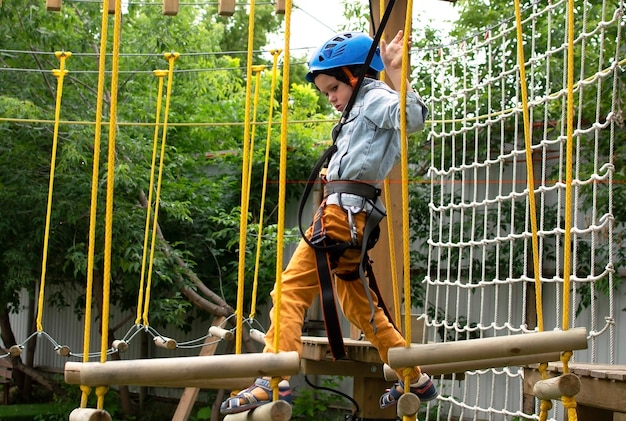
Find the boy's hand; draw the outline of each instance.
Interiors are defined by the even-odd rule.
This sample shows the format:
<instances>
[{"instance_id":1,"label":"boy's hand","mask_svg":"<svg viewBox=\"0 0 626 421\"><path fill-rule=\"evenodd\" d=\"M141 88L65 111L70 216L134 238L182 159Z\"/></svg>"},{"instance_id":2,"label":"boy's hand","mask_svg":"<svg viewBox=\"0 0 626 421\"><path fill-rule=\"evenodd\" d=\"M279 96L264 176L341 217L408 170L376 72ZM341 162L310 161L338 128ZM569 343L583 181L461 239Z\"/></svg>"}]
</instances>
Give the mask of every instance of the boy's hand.
<instances>
[{"instance_id":1,"label":"boy's hand","mask_svg":"<svg viewBox=\"0 0 626 421\"><path fill-rule=\"evenodd\" d=\"M385 66L385 71L401 70L402 66L402 59L404 43L402 29L396 35L391 42L387 43L383 38L380 43L381 53L381 57ZM411 44L411 38L409 38L409 47Z\"/></svg>"}]
</instances>

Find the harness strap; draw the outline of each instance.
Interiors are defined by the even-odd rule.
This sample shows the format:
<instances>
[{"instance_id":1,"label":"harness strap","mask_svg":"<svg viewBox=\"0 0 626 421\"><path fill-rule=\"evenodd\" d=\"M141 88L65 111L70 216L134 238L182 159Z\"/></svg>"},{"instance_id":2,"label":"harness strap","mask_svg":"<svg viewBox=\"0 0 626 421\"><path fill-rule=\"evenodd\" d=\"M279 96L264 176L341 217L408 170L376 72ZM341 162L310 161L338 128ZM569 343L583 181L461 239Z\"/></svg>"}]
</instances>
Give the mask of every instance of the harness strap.
<instances>
[{"instance_id":1,"label":"harness strap","mask_svg":"<svg viewBox=\"0 0 626 421\"><path fill-rule=\"evenodd\" d=\"M379 208L374 207L366 220L361 248L361 261L359 265L359 276L361 279L364 289L367 298L370 306L370 320L369 320L375 334L377 331L377 327L374 322L375 308L372 297L370 287L366 273L367 268L366 265L372 267L369 264L369 259L367 256L367 252L369 244L370 236L378 226L380 221L384 218L385 214L377 209ZM379 302L382 297L379 296Z\"/></svg>"},{"instance_id":2,"label":"harness strap","mask_svg":"<svg viewBox=\"0 0 626 421\"><path fill-rule=\"evenodd\" d=\"M338 180L327 182L324 186L324 198L334 193L345 193L357 195L363 197L368 200L374 201L381 195L381 189L378 188L370 184L362 182L350 180Z\"/></svg>"}]
</instances>

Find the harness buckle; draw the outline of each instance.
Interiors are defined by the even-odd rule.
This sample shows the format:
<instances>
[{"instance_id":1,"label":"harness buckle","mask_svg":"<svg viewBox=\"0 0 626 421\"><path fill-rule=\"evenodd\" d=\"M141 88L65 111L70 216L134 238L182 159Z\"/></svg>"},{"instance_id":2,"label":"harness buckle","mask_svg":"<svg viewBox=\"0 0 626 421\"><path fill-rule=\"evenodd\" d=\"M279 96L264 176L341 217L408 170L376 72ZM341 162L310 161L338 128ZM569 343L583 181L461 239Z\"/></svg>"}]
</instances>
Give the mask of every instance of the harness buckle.
<instances>
[{"instance_id":1,"label":"harness buckle","mask_svg":"<svg viewBox=\"0 0 626 421\"><path fill-rule=\"evenodd\" d=\"M322 243L326 238L326 232L325 228L320 230L315 230L311 236L309 240L312 244L316 245Z\"/></svg>"}]
</instances>

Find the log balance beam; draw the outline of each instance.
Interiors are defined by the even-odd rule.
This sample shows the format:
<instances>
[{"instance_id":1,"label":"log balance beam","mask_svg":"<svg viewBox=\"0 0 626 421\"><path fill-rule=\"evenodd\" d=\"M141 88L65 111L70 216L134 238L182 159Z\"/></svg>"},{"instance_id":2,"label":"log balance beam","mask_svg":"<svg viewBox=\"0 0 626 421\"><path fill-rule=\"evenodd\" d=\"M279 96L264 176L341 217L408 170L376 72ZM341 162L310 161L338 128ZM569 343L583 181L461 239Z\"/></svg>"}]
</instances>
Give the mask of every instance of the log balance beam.
<instances>
[{"instance_id":1,"label":"log balance beam","mask_svg":"<svg viewBox=\"0 0 626 421\"><path fill-rule=\"evenodd\" d=\"M390 349L388 353L389 366L396 369L418 365L423 366L444 364L457 364L461 362L470 362L475 365L480 361L508 358L514 356L528 356L563 351L587 349L587 335L586 328L582 327L564 331L548 331L525 334L467 340L451 342L412 345L408 347ZM463 368L457 365L457 369Z\"/></svg>"},{"instance_id":2,"label":"log balance beam","mask_svg":"<svg viewBox=\"0 0 626 421\"><path fill-rule=\"evenodd\" d=\"M292 408L290 404L282 400L278 400L241 413L231 414L225 416L223 421L287 421L291 419L292 412Z\"/></svg>"},{"instance_id":3,"label":"log balance beam","mask_svg":"<svg viewBox=\"0 0 626 421\"><path fill-rule=\"evenodd\" d=\"M297 352L235 354L210 356L186 357L109 361L104 363L96 362L66 362L65 367L65 383L70 384L76 384L94 387L104 385L122 385L184 387L189 386L200 387L212 380L217 380L216 384L218 388L226 387L225 380L233 378L253 378L266 376L270 377L292 375L298 374L300 370L300 358Z\"/></svg>"}]
</instances>

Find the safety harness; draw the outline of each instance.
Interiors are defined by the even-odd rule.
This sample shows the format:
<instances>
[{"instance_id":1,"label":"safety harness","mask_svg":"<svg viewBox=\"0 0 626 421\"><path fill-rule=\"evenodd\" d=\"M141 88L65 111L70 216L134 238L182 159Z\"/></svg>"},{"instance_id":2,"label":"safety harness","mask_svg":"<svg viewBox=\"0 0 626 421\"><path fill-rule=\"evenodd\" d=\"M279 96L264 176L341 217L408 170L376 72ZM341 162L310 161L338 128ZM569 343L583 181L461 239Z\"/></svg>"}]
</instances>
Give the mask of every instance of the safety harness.
<instances>
[{"instance_id":1,"label":"safety harness","mask_svg":"<svg viewBox=\"0 0 626 421\"><path fill-rule=\"evenodd\" d=\"M342 275L342 280L349 281L361 279L370 307L370 323L376 333L377 328L374 322L375 306L370 290L376 294L379 304L391 322L391 316L384 303L374 276L370 260L367 252L376 244L380 232L379 223L387 214L376 203L381 193L381 189L369 184L352 180L325 181L324 174L333 155L337 150L336 141L339 133L347 120L367 71L363 71L356 82L351 97L343 111L340 121L334 128L332 134L333 143L318 160L311 173L300 201L299 210L299 226L302 237L315 251L322 309L331 354L335 360L346 358L346 353L339 318L335 302L335 295L332 280L333 261L337 261L348 248L361 250L358 273L346 276ZM348 242L339 242L327 236L322 217L324 208L329 196L337 194L339 205L347 214L351 237ZM304 208L314 185L322 180L324 189L323 199L313 219L312 233L309 239L305 234L301 223ZM366 220L361 245L358 244L357 231L351 208L342 206L341 198L344 193L359 196L363 199L360 211L366 212ZM395 0L389 1L363 66L368 69L375 53L383 31L391 13Z\"/></svg>"}]
</instances>

